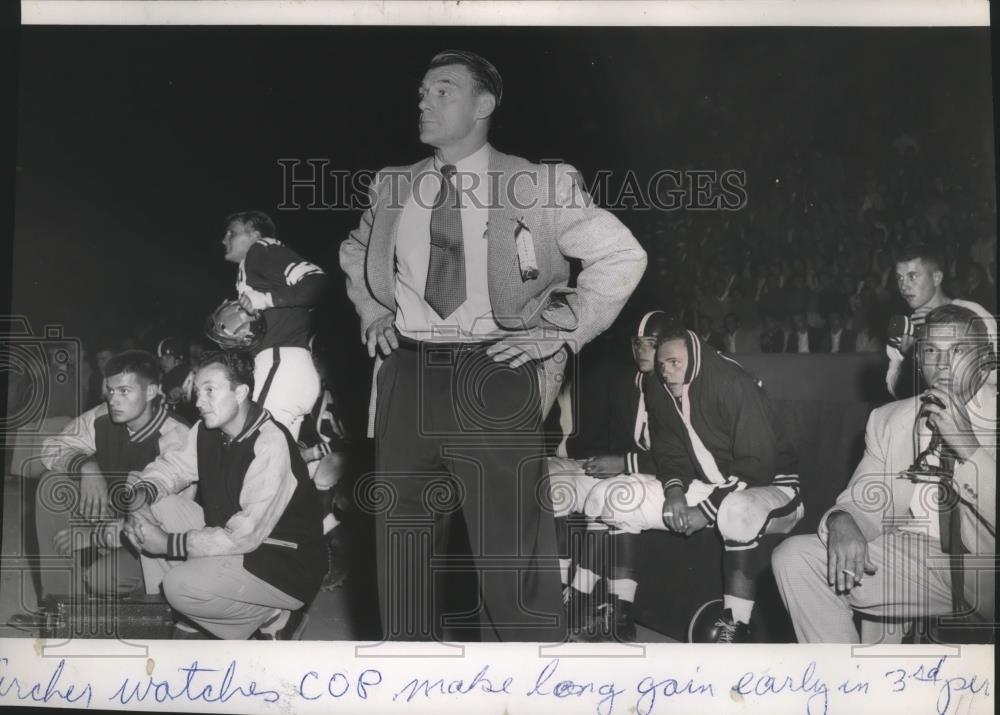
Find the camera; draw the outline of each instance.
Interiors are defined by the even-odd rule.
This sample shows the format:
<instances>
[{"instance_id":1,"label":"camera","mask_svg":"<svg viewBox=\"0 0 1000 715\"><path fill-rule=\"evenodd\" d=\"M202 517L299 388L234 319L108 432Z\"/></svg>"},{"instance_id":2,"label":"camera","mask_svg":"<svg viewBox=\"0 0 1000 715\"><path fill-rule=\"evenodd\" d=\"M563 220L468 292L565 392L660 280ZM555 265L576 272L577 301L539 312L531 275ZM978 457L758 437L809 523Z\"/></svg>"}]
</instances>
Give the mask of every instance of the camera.
<instances>
[{"instance_id":1,"label":"camera","mask_svg":"<svg viewBox=\"0 0 1000 715\"><path fill-rule=\"evenodd\" d=\"M894 340L898 342L905 336L915 336L915 327L912 320L907 316L898 314L890 316L887 328L887 336L890 341Z\"/></svg>"},{"instance_id":2,"label":"camera","mask_svg":"<svg viewBox=\"0 0 1000 715\"><path fill-rule=\"evenodd\" d=\"M80 339L65 337L61 326L46 326L40 335L34 335L26 318L20 317L0 318L0 370L7 372L8 386L8 400L7 413L0 416L0 434L8 438L8 443L15 441L11 437L15 436L18 444L25 442L36 443L48 436L61 432L64 424L57 424L49 418L58 417L76 417L82 410L81 358L82 352Z\"/></svg>"}]
</instances>

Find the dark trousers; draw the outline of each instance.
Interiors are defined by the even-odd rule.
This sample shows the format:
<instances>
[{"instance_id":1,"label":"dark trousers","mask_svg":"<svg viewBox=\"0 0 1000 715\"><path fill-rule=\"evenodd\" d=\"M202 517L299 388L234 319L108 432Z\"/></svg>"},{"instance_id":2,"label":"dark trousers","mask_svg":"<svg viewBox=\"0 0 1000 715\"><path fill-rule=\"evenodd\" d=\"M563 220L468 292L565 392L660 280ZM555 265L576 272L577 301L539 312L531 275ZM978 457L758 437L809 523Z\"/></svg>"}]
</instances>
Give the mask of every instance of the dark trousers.
<instances>
[{"instance_id":1,"label":"dark trousers","mask_svg":"<svg viewBox=\"0 0 1000 715\"><path fill-rule=\"evenodd\" d=\"M382 365L377 376L378 397L375 427L376 451L374 480L359 489L359 501L375 511L380 605L384 638L391 640L439 640L478 620L478 640L561 642L564 632L553 514L549 497L541 427L539 378L534 364L515 369L492 362L482 344L434 344L405 341ZM464 613L446 613L442 607L447 576L478 576L478 601ZM466 526L469 550L466 555L450 552L448 538L453 519L460 514Z\"/></svg>"}]
</instances>

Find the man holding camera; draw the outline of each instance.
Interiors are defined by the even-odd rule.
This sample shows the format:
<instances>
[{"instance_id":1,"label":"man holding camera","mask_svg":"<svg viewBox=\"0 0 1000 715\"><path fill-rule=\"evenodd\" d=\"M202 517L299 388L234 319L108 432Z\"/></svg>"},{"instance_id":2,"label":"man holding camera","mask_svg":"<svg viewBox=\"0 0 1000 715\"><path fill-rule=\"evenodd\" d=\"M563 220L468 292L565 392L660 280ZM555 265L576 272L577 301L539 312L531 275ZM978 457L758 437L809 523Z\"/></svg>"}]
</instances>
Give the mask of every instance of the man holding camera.
<instances>
[{"instance_id":1,"label":"man holding camera","mask_svg":"<svg viewBox=\"0 0 1000 715\"><path fill-rule=\"evenodd\" d=\"M911 352L914 344L914 332L923 322L926 315L935 308L950 303L967 308L983 319L991 339L996 340L996 320L985 308L974 302L950 298L944 293L943 284L946 263L944 255L937 247L921 242L912 242L897 252L895 271L897 287L901 296L912 312L909 316L893 316L890 321L886 351L890 361L886 376L886 385L889 392L895 399L917 394L919 374L913 367ZM992 384L996 384L995 370L989 380Z\"/></svg>"},{"instance_id":2,"label":"man holding camera","mask_svg":"<svg viewBox=\"0 0 1000 715\"><path fill-rule=\"evenodd\" d=\"M879 619L907 619L938 614L974 615L991 624L994 618L996 471L996 387L986 382L995 358L995 341L989 337L983 320L967 308L951 303L930 310L918 332L916 358L927 388L920 399L899 400L874 410L868 420L865 453L847 488L821 521L818 534L787 539L773 554L774 573L800 642L855 643L861 639L854 625L854 611ZM985 565L975 569L975 560Z\"/></svg>"}]
</instances>

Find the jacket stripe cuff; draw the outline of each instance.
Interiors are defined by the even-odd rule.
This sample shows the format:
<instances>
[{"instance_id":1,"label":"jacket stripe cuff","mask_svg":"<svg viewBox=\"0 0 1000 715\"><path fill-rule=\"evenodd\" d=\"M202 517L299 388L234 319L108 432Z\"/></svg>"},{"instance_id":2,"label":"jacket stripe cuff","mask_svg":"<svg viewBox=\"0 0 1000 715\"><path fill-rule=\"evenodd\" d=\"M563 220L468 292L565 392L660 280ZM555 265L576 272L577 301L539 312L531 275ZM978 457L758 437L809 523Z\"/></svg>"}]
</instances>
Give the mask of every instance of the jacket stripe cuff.
<instances>
[{"instance_id":1,"label":"jacket stripe cuff","mask_svg":"<svg viewBox=\"0 0 1000 715\"><path fill-rule=\"evenodd\" d=\"M127 511L133 511L145 506L150 506L156 502L159 496L159 491L156 485L151 482L141 480L132 483L126 505Z\"/></svg>"},{"instance_id":2,"label":"jacket stripe cuff","mask_svg":"<svg viewBox=\"0 0 1000 715\"><path fill-rule=\"evenodd\" d=\"M187 541L187 532L181 533L168 533L168 557L174 559L186 559L188 554Z\"/></svg>"},{"instance_id":3,"label":"jacket stripe cuff","mask_svg":"<svg viewBox=\"0 0 1000 715\"><path fill-rule=\"evenodd\" d=\"M664 490L670 487L675 486L683 488L684 486L683 482L677 478L673 478L664 482L663 486Z\"/></svg>"}]
</instances>

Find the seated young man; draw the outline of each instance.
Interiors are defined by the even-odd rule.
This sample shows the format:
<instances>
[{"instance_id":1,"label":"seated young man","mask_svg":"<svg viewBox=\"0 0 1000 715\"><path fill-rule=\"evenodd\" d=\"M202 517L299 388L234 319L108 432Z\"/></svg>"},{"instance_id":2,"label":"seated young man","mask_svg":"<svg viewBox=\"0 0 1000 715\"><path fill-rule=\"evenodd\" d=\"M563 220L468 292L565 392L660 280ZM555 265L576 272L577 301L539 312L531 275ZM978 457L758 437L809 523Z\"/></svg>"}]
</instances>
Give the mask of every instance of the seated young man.
<instances>
[{"instance_id":1,"label":"seated young man","mask_svg":"<svg viewBox=\"0 0 1000 715\"><path fill-rule=\"evenodd\" d=\"M635 637L635 627L631 612L637 587L634 564L637 534L618 528L611 529L598 519L605 495L599 486L609 477L639 473L652 474L655 470L649 448L650 439L641 378L654 370L657 338L671 322L662 310L644 314L631 341L634 366L615 364L601 386L608 403L584 404L583 409L600 411L599 415L591 415L587 423L595 429L582 428L579 437L570 446L581 445L581 458L551 457L547 466L556 520L567 518L572 513L587 514L587 536L580 563L573 564L570 559L561 559L560 566L571 639L587 641L611 640L632 641ZM605 586L602 602L593 596L601 584ZM557 535L564 536L566 523L558 523ZM569 555L569 544L562 544L562 553ZM588 504L598 505L588 512ZM571 582L569 575L572 567L574 574Z\"/></svg>"},{"instance_id":2,"label":"seated young man","mask_svg":"<svg viewBox=\"0 0 1000 715\"><path fill-rule=\"evenodd\" d=\"M996 472L996 386L988 379L995 368L995 343L985 322L970 308L946 303L927 312L917 338L914 354L927 388L920 399L910 397L873 410L866 426L866 450L847 488L820 522L818 535L793 536L776 549L772 559L776 581L800 642L857 643L861 638L854 624L855 611L879 620L904 620L939 614L979 615L987 624L994 621ZM988 567L973 568L962 555L968 553Z\"/></svg>"},{"instance_id":3,"label":"seated young man","mask_svg":"<svg viewBox=\"0 0 1000 715\"><path fill-rule=\"evenodd\" d=\"M803 516L795 456L783 434L760 382L733 360L711 349L691 331L676 328L661 334L656 352L656 373L644 377L644 391L656 476L640 474L606 480L588 498L588 514L600 510L600 517L605 523L635 534L646 529L666 529L685 536L714 525L723 541L724 610L713 626L716 642L751 642L750 621L756 594L756 579L770 558L760 540L766 534L787 534Z\"/></svg>"},{"instance_id":4,"label":"seated young man","mask_svg":"<svg viewBox=\"0 0 1000 715\"><path fill-rule=\"evenodd\" d=\"M62 432L45 440L40 456L47 473L42 476L36 494L36 518L43 597L55 595L127 595L143 584L138 554L128 547L123 547L118 533L122 525L119 500L116 494L131 471L143 469L158 456L182 446L190 427L167 412L161 393L161 374L156 357L142 351L126 351L110 357L104 366L105 400L70 422ZM84 569L80 552L95 546L97 557Z\"/></svg>"},{"instance_id":5,"label":"seated young man","mask_svg":"<svg viewBox=\"0 0 1000 715\"><path fill-rule=\"evenodd\" d=\"M143 568L151 573L159 569L166 598L175 610L209 633L224 639L246 639L258 632L265 638L293 638L304 623L303 606L313 600L327 569L327 558L322 536L322 517L316 492L292 435L249 397L253 386L253 366L246 354L217 352L201 355L194 378L201 421L192 428L182 448L166 454L129 479L134 501L124 533L144 552ZM198 503L177 496L195 482L198 486Z\"/></svg>"}]
</instances>

